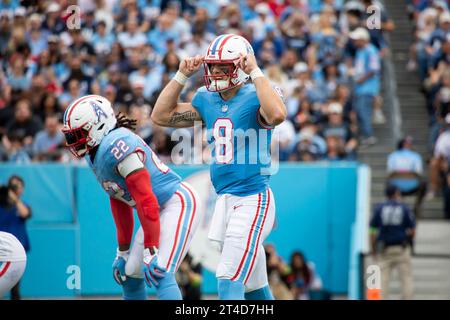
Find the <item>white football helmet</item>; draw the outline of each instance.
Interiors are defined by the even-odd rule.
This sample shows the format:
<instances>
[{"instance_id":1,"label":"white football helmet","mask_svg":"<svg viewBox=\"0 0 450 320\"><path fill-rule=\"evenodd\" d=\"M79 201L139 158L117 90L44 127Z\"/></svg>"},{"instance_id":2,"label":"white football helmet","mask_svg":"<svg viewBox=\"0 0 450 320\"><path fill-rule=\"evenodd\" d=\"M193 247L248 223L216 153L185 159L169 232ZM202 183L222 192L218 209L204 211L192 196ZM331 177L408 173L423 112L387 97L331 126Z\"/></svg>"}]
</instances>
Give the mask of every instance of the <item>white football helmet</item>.
<instances>
[{"instance_id":1,"label":"white football helmet","mask_svg":"<svg viewBox=\"0 0 450 320\"><path fill-rule=\"evenodd\" d=\"M100 144L102 140L109 132L115 128L117 120L110 102L104 97L97 95L87 95L76 100L68 106L64 114L63 122L64 126L62 130L66 139L66 145L75 156L80 158L86 155L91 149Z\"/></svg>"},{"instance_id":2,"label":"white football helmet","mask_svg":"<svg viewBox=\"0 0 450 320\"><path fill-rule=\"evenodd\" d=\"M203 62L204 66L204 79L205 85L208 91L216 92L225 91L246 82L250 76L237 66L241 52L243 55L254 54L253 48L247 40L241 36L233 34L224 34L215 38L209 46ZM221 64L229 66L228 72L224 75L213 75L211 71L211 66L214 64Z\"/></svg>"}]
</instances>

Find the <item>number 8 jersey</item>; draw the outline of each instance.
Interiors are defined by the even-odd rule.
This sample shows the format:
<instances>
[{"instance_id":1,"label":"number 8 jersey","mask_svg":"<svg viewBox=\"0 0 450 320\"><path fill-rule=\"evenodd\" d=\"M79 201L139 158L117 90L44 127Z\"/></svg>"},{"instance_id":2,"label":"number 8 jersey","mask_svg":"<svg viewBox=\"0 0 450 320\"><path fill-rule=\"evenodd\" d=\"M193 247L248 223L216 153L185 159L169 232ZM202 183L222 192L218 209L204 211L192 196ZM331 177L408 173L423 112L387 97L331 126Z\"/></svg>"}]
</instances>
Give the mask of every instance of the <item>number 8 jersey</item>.
<instances>
[{"instance_id":1,"label":"number 8 jersey","mask_svg":"<svg viewBox=\"0 0 450 320\"><path fill-rule=\"evenodd\" d=\"M265 191L268 185L270 176L268 170L270 166L270 145L272 133L272 128L263 123L259 113L260 104L253 84L246 84L241 87L233 98L227 101L223 100L218 92L210 92L204 87L199 88L192 100L192 104L199 113L206 125L208 141L212 147L212 162L210 172L212 182L218 194L230 194L238 196L247 196Z\"/></svg>"},{"instance_id":2,"label":"number 8 jersey","mask_svg":"<svg viewBox=\"0 0 450 320\"><path fill-rule=\"evenodd\" d=\"M117 128L108 133L102 140L97 150L93 164L89 156L85 157L88 163L92 169L103 188L110 196L126 203L131 206L136 205L127 189L125 180L119 173L116 166L129 155L136 152L143 156L143 162L150 175L153 191L158 200L158 203L161 207L178 189L181 181L181 177L164 165L150 147L137 135L125 128Z\"/></svg>"}]
</instances>

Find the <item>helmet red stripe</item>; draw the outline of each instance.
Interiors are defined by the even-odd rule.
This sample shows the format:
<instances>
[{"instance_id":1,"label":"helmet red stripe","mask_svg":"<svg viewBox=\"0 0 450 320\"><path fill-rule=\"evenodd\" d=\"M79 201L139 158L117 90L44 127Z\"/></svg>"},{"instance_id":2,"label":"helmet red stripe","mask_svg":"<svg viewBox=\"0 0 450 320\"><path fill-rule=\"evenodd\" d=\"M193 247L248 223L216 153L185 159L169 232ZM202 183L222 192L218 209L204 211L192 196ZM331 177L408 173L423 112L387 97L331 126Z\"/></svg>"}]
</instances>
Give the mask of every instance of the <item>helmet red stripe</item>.
<instances>
[{"instance_id":1,"label":"helmet red stripe","mask_svg":"<svg viewBox=\"0 0 450 320\"><path fill-rule=\"evenodd\" d=\"M73 104L70 108L70 110L67 117L68 121L68 125L70 128L70 118L71 114L75 108L75 106L79 104L81 102L87 99L88 98L95 96L97 95L89 95L87 96L86 96L80 99Z\"/></svg>"},{"instance_id":2,"label":"helmet red stripe","mask_svg":"<svg viewBox=\"0 0 450 320\"><path fill-rule=\"evenodd\" d=\"M219 59L221 59L223 47L228 40L234 36L236 35L232 34L228 36L222 41L222 42L219 47L218 51L219 55Z\"/></svg>"}]
</instances>

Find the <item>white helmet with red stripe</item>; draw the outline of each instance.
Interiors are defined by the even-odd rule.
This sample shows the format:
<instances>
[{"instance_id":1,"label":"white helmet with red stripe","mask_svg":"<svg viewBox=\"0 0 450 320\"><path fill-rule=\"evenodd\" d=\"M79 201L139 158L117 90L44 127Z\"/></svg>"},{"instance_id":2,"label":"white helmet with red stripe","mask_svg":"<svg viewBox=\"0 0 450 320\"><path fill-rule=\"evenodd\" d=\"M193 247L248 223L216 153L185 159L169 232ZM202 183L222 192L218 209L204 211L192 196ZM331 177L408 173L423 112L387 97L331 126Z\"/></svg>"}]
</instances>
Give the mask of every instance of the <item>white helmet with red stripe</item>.
<instances>
[{"instance_id":1,"label":"white helmet with red stripe","mask_svg":"<svg viewBox=\"0 0 450 320\"><path fill-rule=\"evenodd\" d=\"M115 128L117 120L110 102L104 97L97 95L89 95L80 98L71 103L65 111L63 122L64 126L62 130L66 139L66 145L75 156L80 158L86 155L91 149L100 144L102 140L109 132Z\"/></svg>"},{"instance_id":2,"label":"white helmet with red stripe","mask_svg":"<svg viewBox=\"0 0 450 320\"><path fill-rule=\"evenodd\" d=\"M213 40L208 49L204 59L204 80L207 90L215 92L225 91L246 82L250 76L237 66L239 60L241 55L254 54L253 48L247 40L241 36L233 34L225 34L217 37ZM219 74L213 74L211 66L219 64L229 67L224 71L225 75L223 73Z\"/></svg>"}]
</instances>

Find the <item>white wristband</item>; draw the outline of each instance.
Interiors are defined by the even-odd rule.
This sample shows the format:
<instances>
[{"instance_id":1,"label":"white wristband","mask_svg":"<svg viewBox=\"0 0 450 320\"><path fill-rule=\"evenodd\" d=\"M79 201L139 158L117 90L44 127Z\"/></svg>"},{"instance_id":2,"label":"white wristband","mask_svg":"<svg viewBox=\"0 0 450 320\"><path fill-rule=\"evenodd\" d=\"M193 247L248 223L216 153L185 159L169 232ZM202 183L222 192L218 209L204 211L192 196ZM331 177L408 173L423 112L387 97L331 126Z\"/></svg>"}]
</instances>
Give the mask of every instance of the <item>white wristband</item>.
<instances>
[{"instance_id":1,"label":"white wristband","mask_svg":"<svg viewBox=\"0 0 450 320\"><path fill-rule=\"evenodd\" d=\"M250 76L253 82L256 78L263 77L264 77L264 75L260 68L257 68L252 71L251 70Z\"/></svg>"},{"instance_id":2,"label":"white wristband","mask_svg":"<svg viewBox=\"0 0 450 320\"><path fill-rule=\"evenodd\" d=\"M126 260L127 260L129 256L130 250L122 251L119 250L119 248L117 248L116 253L117 257L121 257L125 259Z\"/></svg>"},{"instance_id":3,"label":"white wristband","mask_svg":"<svg viewBox=\"0 0 450 320\"><path fill-rule=\"evenodd\" d=\"M180 85L184 86L186 83L188 79L188 77L181 72L179 71L177 71L177 72L173 78L173 80L177 81Z\"/></svg>"}]
</instances>

